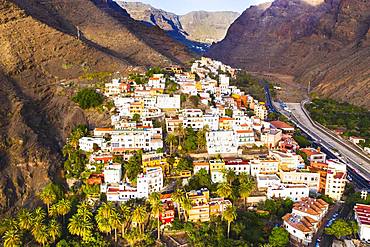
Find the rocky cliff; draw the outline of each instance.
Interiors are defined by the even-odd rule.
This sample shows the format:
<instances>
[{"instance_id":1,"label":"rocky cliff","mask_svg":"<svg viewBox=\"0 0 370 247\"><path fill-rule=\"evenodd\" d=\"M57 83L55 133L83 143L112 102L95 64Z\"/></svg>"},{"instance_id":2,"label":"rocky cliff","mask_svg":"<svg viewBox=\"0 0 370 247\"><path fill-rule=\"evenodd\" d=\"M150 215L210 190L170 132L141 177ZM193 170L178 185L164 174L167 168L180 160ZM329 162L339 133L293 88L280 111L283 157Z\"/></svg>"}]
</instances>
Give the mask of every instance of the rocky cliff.
<instances>
[{"instance_id":1,"label":"rocky cliff","mask_svg":"<svg viewBox=\"0 0 370 247\"><path fill-rule=\"evenodd\" d=\"M150 5L139 2L133 2L117 1L117 4L127 11L130 16L134 19L145 23L148 25L157 26L168 33L172 37L196 51L201 51L208 48L208 46L214 42L222 40L225 36L226 32L230 25L239 15L239 13L228 11L213 12L201 11L196 11L183 15L179 15L159 9L155 8Z\"/></svg>"},{"instance_id":2,"label":"rocky cliff","mask_svg":"<svg viewBox=\"0 0 370 247\"><path fill-rule=\"evenodd\" d=\"M147 66L164 66L185 63L193 57L185 47L167 37L160 28L149 28L133 20L123 13L118 12L107 3L95 4L88 0L51 0L47 1L29 0L0 0L0 52L2 56L0 63L0 170L2 175L0 179L0 214L14 207L25 206L35 203L35 194L50 180L64 183L59 171L62 163L60 150L71 129L78 124L86 124L93 126L106 123L109 118L102 114L84 111L69 99L73 90L64 87L62 82L74 82L76 90L82 82L81 75L103 71L127 73L133 70L140 70ZM80 31L80 38L77 37L77 27Z\"/></svg>"},{"instance_id":3,"label":"rocky cliff","mask_svg":"<svg viewBox=\"0 0 370 247\"><path fill-rule=\"evenodd\" d=\"M369 38L370 8L368 1L356 0L276 0L271 4L250 7L232 24L224 40L212 46L208 55L229 64L250 70L294 75L297 82L306 85L310 81L313 86L313 90L324 97L331 97L370 107L370 43Z\"/></svg>"}]
</instances>

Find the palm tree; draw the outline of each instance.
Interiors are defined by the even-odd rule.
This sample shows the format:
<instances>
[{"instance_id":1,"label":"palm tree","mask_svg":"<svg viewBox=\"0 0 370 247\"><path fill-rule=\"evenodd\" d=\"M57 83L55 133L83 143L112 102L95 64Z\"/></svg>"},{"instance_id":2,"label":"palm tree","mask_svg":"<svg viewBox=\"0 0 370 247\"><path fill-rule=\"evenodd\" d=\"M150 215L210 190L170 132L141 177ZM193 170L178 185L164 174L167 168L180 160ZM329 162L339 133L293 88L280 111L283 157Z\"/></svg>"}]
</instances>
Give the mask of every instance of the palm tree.
<instances>
[{"instance_id":1,"label":"palm tree","mask_svg":"<svg viewBox=\"0 0 370 247\"><path fill-rule=\"evenodd\" d=\"M228 206L223 213L222 218L227 221L228 225L227 232L227 236L229 239L230 228L231 222L233 222L236 218L237 217L236 210L234 206Z\"/></svg>"},{"instance_id":2,"label":"palm tree","mask_svg":"<svg viewBox=\"0 0 370 247\"><path fill-rule=\"evenodd\" d=\"M125 229L127 224L129 221L131 216L131 212L130 207L126 204L121 204L120 207L121 221L121 228L122 238L124 238L125 233Z\"/></svg>"},{"instance_id":3,"label":"palm tree","mask_svg":"<svg viewBox=\"0 0 370 247\"><path fill-rule=\"evenodd\" d=\"M50 220L48 228L50 239L51 237L52 242L55 242L57 238L59 238L61 235L61 226L55 219L51 219L53 220Z\"/></svg>"},{"instance_id":4,"label":"palm tree","mask_svg":"<svg viewBox=\"0 0 370 247\"><path fill-rule=\"evenodd\" d=\"M157 239L160 240L160 216L164 209L163 210L163 205L161 199L160 201L160 196L158 193L154 192L155 193L151 193L149 197L149 202L152 208L151 213L157 220Z\"/></svg>"},{"instance_id":5,"label":"palm tree","mask_svg":"<svg viewBox=\"0 0 370 247\"><path fill-rule=\"evenodd\" d=\"M113 215L114 211L113 205L110 203L103 203L99 208L95 217L96 221L98 224L98 229L103 233L109 234L112 230L112 226L110 221L110 217Z\"/></svg>"},{"instance_id":6,"label":"palm tree","mask_svg":"<svg viewBox=\"0 0 370 247\"><path fill-rule=\"evenodd\" d=\"M226 182L222 182L224 183L220 183L217 187L217 191L216 192L220 197L225 198L229 198L232 193L232 189L230 185Z\"/></svg>"},{"instance_id":7,"label":"palm tree","mask_svg":"<svg viewBox=\"0 0 370 247\"><path fill-rule=\"evenodd\" d=\"M118 240L117 237L117 230L122 224L122 220L123 220L120 216L120 215L117 211L113 211L113 212L110 217L109 219L110 225L111 223L111 227L114 231L115 237L115 242L119 241Z\"/></svg>"},{"instance_id":8,"label":"palm tree","mask_svg":"<svg viewBox=\"0 0 370 247\"><path fill-rule=\"evenodd\" d=\"M83 221L87 221L91 220L92 216L93 216L89 206L87 202L82 202L82 203L78 205L77 210L77 214L81 217Z\"/></svg>"},{"instance_id":9,"label":"palm tree","mask_svg":"<svg viewBox=\"0 0 370 247\"><path fill-rule=\"evenodd\" d=\"M190 199L187 197L186 196L182 202L182 207L184 211L185 222L186 221L187 223L188 218L187 214L188 214L192 207L192 203Z\"/></svg>"},{"instance_id":10,"label":"palm tree","mask_svg":"<svg viewBox=\"0 0 370 247\"><path fill-rule=\"evenodd\" d=\"M170 146L170 154L172 154L173 150L173 146L177 139L177 137L173 134L169 133L166 138L165 140L166 144Z\"/></svg>"},{"instance_id":11,"label":"palm tree","mask_svg":"<svg viewBox=\"0 0 370 247\"><path fill-rule=\"evenodd\" d=\"M256 184L254 180L248 176L245 180L244 178L242 183L241 183L239 191L240 193L241 198L244 200L244 206L246 206L246 200L250 195L255 188Z\"/></svg>"},{"instance_id":12,"label":"palm tree","mask_svg":"<svg viewBox=\"0 0 370 247\"><path fill-rule=\"evenodd\" d=\"M144 206L140 205L138 206L137 206L133 212L132 219L132 221L136 223L139 227L140 233L142 233L144 229L141 229L145 226L143 224L145 221L147 213Z\"/></svg>"},{"instance_id":13,"label":"palm tree","mask_svg":"<svg viewBox=\"0 0 370 247\"><path fill-rule=\"evenodd\" d=\"M176 134L179 138L179 145L181 145L184 137L185 137L186 133L186 129L184 128L182 123L180 123L178 127L176 129Z\"/></svg>"},{"instance_id":14,"label":"palm tree","mask_svg":"<svg viewBox=\"0 0 370 247\"><path fill-rule=\"evenodd\" d=\"M48 227L46 225L42 224L36 227L34 232L33 235L37 243L42 244L40 245L45 246L49 241L49 236Z\"/></svg>"},{"instance_id":15,"label":"palm tree","mask_svg":"<svg viewBox=\"0 0 370 247\"><path fill-rule=\"evenodd\" d=\"M223 169L224 177L225 177L227 182L231 185L232 185L232 184L236 179L237 176L236 175L235 171L231 169L225 169L224 171Z\"/></svg>"},{"instance_id":16,"label":"palm tree","mask_svg":"<svg viewBox=\"0 0 370 247\"><path fill-rule=\"evenodd\" d=\"M39 195L40 199L47 205L47 210L49 215L49 210L50 204L54 203L57 199L57 195L56 194L53 190L51 186L46 186Z\"/></svg>"},{"instance_id":17,"label":"palm tree","mask_svg":"<svg viewBox=\"0 0 370 247\"><path fill-rule=\"evenodd\" d=\"M38 207L34 210L33 215L33 222L43 222L44 218L45 220L46 214L43 208L39 207Z\"/></svg>"},{"instance_id":18,"label":"palm tree","mask_svg":"<svg viewBox=\"0 0 370 247\"><path fill-rule=\"evenodd\" d=\"M18 212L17 217L18 225L20 229L21 230L25 230L27 231L32 229L33 216L31 212L28 210L23 208Z\"/></svg>"},{"instance_id":19,"label":"palm tree","mask_svg":"<svg viewBox=\"0 0 370 247\"><path fill-rule=\"evenodd\" d=\"M173 201L177 204L177 209L179 220L180 218L180 210L182 202L186 196L185 195L184 191L183 190L177 189L173 194L172 192L172 197L171 195Z\"/></svg>"},{"instance_id":20,"label":"palm tree","mask_svg":"<svg viewBox=\"0 0 370 247\"><path fill-rule=\"evenodd\" d=\"M72 216L69 221L68 228L69 232L73 235L76 235L82 237L83 240L86 241L91 237L92 233L93 225L86 215L85 214L85 219L78 214L80 213L77 213Z\"/></svg>"},{"instance_id":21,"label":"palm tree","mask_svg":"<svg viewBox=\"0 0 370 247\"><path fill-rule=\"evenodd\" d=\"M11 229L7 231L6 231L2 238L3 238L4 243L4 247L18 247L22 246L21 235L19 231L15 229Z\"/></svg>"},{"instance_id":22,"label":"palm tree","mask_svg":"<svg viewBox=\"0 0 370 247\"><path fill-rule=\"evenodd\" d=\"M62 216L63 220L63 225L65 221L65 215L66 215L70 212L72 205L71 206L71 201L67 199L62 199L56 204L57 210L57 214Z\"/></svg>"},{"instance_id":23,"label":"palm tree","mask_svg":"<svg viewBox=\"0 0 370 247\"><path fill-rule=\"evenodd\" d=\"M203 131L205 130L199 130L196 135L197 149L200 150L204 148L205 148L206 144L207 144L206 141L206 137L205 139L206 132Z\"/></svg>"}]
</instances>

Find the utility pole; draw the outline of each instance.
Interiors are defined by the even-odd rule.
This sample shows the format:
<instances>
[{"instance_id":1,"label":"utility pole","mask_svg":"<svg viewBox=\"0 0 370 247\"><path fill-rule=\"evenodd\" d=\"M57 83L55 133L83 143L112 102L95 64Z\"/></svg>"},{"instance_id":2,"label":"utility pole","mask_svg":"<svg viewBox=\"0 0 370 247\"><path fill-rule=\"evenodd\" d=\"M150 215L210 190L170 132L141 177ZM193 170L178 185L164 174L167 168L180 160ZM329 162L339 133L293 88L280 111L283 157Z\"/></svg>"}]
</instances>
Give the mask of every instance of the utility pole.
<instances>
[{"instance_id":1,"label":"utility pole","mask_svg":"<svg viewBox=\"0 0 370 247\"><path fill-rule=\"evenodd\" d=\"M307 92L309 96L310 93L311 81L309 81L308 84Z\"/></svg>"}]
</instances>

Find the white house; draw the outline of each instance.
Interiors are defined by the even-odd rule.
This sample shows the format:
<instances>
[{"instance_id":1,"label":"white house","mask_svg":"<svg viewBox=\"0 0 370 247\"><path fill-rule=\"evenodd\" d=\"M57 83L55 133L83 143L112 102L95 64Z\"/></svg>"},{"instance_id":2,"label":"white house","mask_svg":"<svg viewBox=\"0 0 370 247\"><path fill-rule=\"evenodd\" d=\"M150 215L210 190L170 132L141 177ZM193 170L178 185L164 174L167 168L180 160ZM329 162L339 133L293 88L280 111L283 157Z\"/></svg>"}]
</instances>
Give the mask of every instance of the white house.
<instances>
[{"instance_id":1,"label":"white house","mask_svg":"<svg viewBox=\"0 0 370 247\"><path fill-rule=\"evenodd\" d=\"M219 154L236 154L238 149L237 139L236 136L233 131L209 131L211 132L207 132L206 137L208 154L212 155Z\"/></svg>"},{"instance_id":2,"label":"white house","mask_svg":"<svg viewBox=\"0 0 370 247\"><path fill-rule=\"evenodd\" d=\"M271 174L267 175L260 174L256 176L257 180L257 186L259 190L266 190L268 187L273 186L280 185L281 183L281 181L279 177L275 174Z\"/></svg>"},{"instance_id":3,"label":"white house","mask_svg":"<svg viewBox=\"0 0 370 247\"><path fill-rule=\"evenodd\" d=\"M216 115L209 114L205 114L203 117L203 125L205 126L207 125L209 129L209 130L214 131L218 130L219 126L219 117Z\"/></svg>"},{"instance_id":4,"label":"white house","mask_svg":"<svg viewBox=\"0 0 370 247\"><path fill-rule=\"evenodd\" d=\"M108 184L113 183L120 183L122 179L122 168L121 164L110 164L106 166L105 166L103 171L104 177L104 182Z\"/></svg>"},{"instance_id":5,"label":"white house","mask_svg":"<svg viewBox=\"0 0 370 247\"><path fill-rule=\"evenodd\" d=\"M251 175L253 176L257 176L259 174L275 174L278 172L279 168L279 163L277 160L271 159L251 159L250 162Z\"/></svg>"},{"instance_id":6,"label":"white house","mask_svg":"<svg viewBox=\"0 0 370 247\"><path fill-rule=\"evenodd\" d=\"M293 241L298 242L298 246L309 246L312 242L313 236L317 231L322 221L328 210L329 206L326 202L321 199L303 198L302 200L294 204L292 212L285 215L283 218L284 223L283 224L284 228L290 233L290 237Z\"/></svg>"},{"instance_id":7,"label":"white house","mask_svg":"<svg viewBox=\"0 0 370 247\"><path fill-rule=\"evenodd\" d=\"M302 171L304 172L298 171L283 171L281 170L279 175L280 175L281 180L283 183L296 184L305 184L309 187L310 191L316 192L319 190L320 180L320 174L317 172L312 172Z\"/></svg>"},{"instance_id":8,"label":"white house","mask_svg":"<svg viewBox=\"0 0 370 247\"><path fill-rule=\"evenodd\" d=\"M261 133L261 141L269 148L275 148L278 144L282 137L282 130L278 129L271 129L269 130Z\"/></svg>"},{"instance_id":9,"label":"white house","mask_svg":"<svg viewBox=\"0 0 370 247\"><path fill-rule=\"evenodd\" d=\"M137 182L137 197L140 198L148 198L149 194L153 192L159 192L163 187L163 175L162 168L160 167L154 167L150 168L147 168L145 173L141 174L138 175Z\"/></svg>"},{"instance_id":10,"label":"white house","mask_svg":"<svg viewBox=\"0 0 370 247\"><path fill-rule=\"evenodd\" d=\"M174 95L164 94L160 94L162 95L157 95L156 106L157 107L161 109L180 109L181 105L180 95Z\"/></svg>"},{"instance_id":11,"label":"white house","mask_svg":"<svg viewBox=\"0 0 370 247\"><path fill-rule=\"evenodd\" d=\"M163 74L154 74L153 77L149 78L148 85L149 86L153 88L164 89L165 87L165 85L166 79L165 79Z\"/></svg>"},{"instance_id":12,"label":"white house","mask_svg":"<svg viewBox=\"0 0 370 247\"><path fill-rule=\"evenodd\" d=\"M84 151L86 152L90 152L94 151L94 144L98 146L99 148L103 149L105 146L106 142L104 138L96 137L83 137L79 139L79 148Z\"/></svg>"},{"instance_id":13,"label":"white house","mask_svg":"<svg viewBox=\"0 0 370 247\"><path fill-rule=\"evenodd\" d=\"M252 130L236 130L235 133L237 140L238 144L238 147L243 146L252 146L255 142L254 131Z\"/></svg>"},{"instance_id":14,"label":"white house","mask_svg":"<svg viewBox=\"0 0 370 247\"><path fill-rule=\"evenodd\" d=\"M309 189L307 185L301 184L281 184L279 185L273 185L268 187L267 192L267 198L271 199L272 198L281 198L285 199L289 198L295 202L301 200L301 199L309 196Z\"/></svg>"},{"instance_id":15,"label":"white house","mask_svg":"<svg viewBox=\"0 0 370 247\"><path fill-rule=\"evenodd\" d=\"M155 151L159 148L163 148L162 132L162 128L146 128L142 129L138 129L126 130L115 131L112 135L111 143L112 151L116 153L124 152L128 150L137 150L141 149L145 151Z\"/></svg>"},{"instance_id":16,"label":"white house","mask_svg":"<svg viewBox=\"0 0 370 247\"><path fill-rule=\"evenodd\" d=\"M370 205L358 204L356 204L354 208L355 216L355 218L358 224L359 228L358 234L361 241L368 242L370 241Z\"/></svg>"},{"instance_id":17,"label":"white house","mask_svg":"<svg viewBox=\"0 0 370 247\"><path fill-rule=\"evenodd\" d=\"M195 130L199 130L203 128L204 126L203 118L203 114L202 110L198 109L184 109L182 113L183 119L183 124L184 128L192 128Z\"/></svg>"},{"instance_id":18,"label":"white house","mask_svg":"<svg viewBox=\"0 0 370 247\"><path fill-rule=\"evenodd\" d=\"M344 192L347 179L346 172L347 174L347 169L346 164L343 163L338 160L327 160L328 167L327 172L325 190L325 195L326 195L335 200L340 200Z\"/></svg>"},{"instance_id":19,"label":"white house","mask_svg":"<svg viewBox=\"0 0 370 247\"><path fill-rule=\"evenodd\" d=\"M248 161L247 160L239 159L233 159L229 160L225 160L225 169L228 170L232 170L238 175L242 173L250 174L250 165Z\"/></svg>"}]
</instances>

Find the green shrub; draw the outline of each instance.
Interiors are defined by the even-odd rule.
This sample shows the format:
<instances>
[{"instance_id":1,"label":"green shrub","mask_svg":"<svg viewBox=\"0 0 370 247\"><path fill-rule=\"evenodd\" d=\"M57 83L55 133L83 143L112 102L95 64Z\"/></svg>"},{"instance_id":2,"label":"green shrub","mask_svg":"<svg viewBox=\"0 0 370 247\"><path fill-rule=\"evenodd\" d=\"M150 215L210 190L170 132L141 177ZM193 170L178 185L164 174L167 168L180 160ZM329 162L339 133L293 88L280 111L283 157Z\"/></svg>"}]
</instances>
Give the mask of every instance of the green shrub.
<instances>
[{"instance_id":1,"label":"green shrub","mask_svg":"<svg viewBox=\"0 0 370 247\"><path fill-rule=\"evenodd\" d=\"M86 109L100 106L104 102L104 98L101 94L97 93L94 89L90 88L86 88L79 91L78 91L72 99L75 102L79 104L79 105L82 109Z\"/></svg>"}]
</instances>

